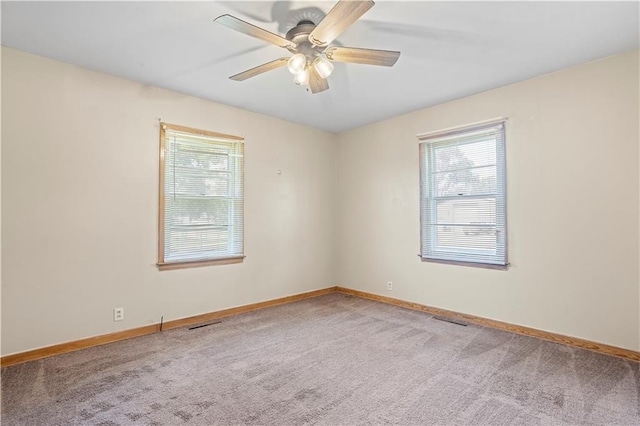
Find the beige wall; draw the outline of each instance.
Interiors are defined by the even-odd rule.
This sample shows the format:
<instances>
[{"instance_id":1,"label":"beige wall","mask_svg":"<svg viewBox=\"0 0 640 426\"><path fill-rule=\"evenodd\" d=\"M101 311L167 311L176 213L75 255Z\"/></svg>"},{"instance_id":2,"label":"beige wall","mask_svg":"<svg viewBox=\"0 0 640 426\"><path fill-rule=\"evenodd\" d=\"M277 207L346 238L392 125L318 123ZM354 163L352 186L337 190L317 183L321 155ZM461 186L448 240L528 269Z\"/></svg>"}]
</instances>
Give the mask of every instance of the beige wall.
<instances>
[{"instance_id":1,"label":"beige wall","mask_svg":"<svg viewBox=\"0 0 640 426\"><path fill-rule=\"evenodd\" d=\"M2 355L158 322L161 316L169 320L326 287L335 284L633 349L640 350L640 182L638 52L628 53L373 124L338 136L268 117L81 69L2 47ZM419 262L418 157L416 134L500 116L507 116L509 252L512 267L506 272ZM156 269L157 233L158 116L168 122L246 136L246 255L244 264L160 272ZM125 307L125 321L112 322L112 307ZM395 283L392 293L384 290L389 279Z\"/></svg>"},{"instance_id":2,"label":"beige wall","mask_svg":"<svg viewBox=\"0 0 640 426\"><path fill-rule=\"evenodd\" d=\"M339 203L337 235L339 285L632 349L640 350L639 223L639 137L638 52L634 51L373 124L338 135ZM416 134L503 116L507 117L508 220L510 268L507 272L420 262L419 257L418 144ZM394 290L386 291L386 281L394 282Z\"/></svg>"},{"instance_id":3,"label":"beige wall","mask_svg":"<svg viewBox=\"0 0 640 426\"><path fill-rule=\"evenodd\" d=\"M58 343L159 322L162 315L165 321L336 285L333 248L335 176L335 135L303 126L120 79L2 47L2 174L3 268L2 275L2 350L4 355ZM168 122L246 137L246 171L245 260L243 264L158 272L157 267L158 143L158 116ZM125 321L112 322L112 308L125 307Z\"/></svg>"},{"instance_id":4,"label":"beige wall","mask_svg":"<svg viewBox=\"0 0 640 426\"><path fill-rule=\"evenodd\" d=\"M2 162L1 158L2 144L2 136L1 124L2 120L0 119L0 306L1 308L2 298L1 296L2 294L2 247L1 240L2 242L1 227L2 229L1 222L2 224L1 215L2 210L1 195L1 187L2 189L1 178L2 173L1 171L2 167L1 166ZM2 68L2 59L0 54L0 80L1 82ZM0 354L3 354L2 349L2 340L0 334ZM2 330L2 316L0 312L0 330ZM1 100L2 86L0 83L0 98ZM0 118L2 110L1 105L2 103L0 102Z\"/></svg>"}]
</instances>

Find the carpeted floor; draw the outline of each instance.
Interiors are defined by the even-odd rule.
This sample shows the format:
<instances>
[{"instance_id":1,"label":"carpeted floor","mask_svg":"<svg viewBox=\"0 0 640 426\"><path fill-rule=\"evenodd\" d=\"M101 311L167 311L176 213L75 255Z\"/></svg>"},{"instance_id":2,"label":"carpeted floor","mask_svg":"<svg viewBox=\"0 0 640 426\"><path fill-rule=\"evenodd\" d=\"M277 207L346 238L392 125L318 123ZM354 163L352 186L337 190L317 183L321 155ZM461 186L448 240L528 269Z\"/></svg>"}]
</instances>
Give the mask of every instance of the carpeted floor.
<instances>
[{"instance_id":1,"label":"carpeted floor","mask_svg":"<svg viewBox=\"0 0 640 426\"><path fill-rule=\"evenodd\" d=\"M436 320L426 314L339 294L325 296L228 318L222 323L190 331L183 328L2 369L2 425L216 425L239 424L281 425L316 424L333 425L384 424L419 425L557 425L561 424L640 425L640 364L501 331L470 325L466 327Z\"/></svg>"}]
</instances>

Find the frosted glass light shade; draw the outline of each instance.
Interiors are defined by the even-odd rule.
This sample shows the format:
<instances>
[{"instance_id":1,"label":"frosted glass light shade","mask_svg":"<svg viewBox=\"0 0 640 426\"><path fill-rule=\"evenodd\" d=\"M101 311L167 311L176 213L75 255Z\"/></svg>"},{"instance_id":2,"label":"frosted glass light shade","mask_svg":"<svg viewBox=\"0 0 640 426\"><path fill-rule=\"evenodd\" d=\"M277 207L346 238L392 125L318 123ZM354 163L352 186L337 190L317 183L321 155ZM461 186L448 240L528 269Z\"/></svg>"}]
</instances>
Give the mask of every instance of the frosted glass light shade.
<instances>
[{"instance_id":1,"label":"frosted glass light shade","mask_svg":"<svg viewBox=\"0 0 640 426\"><path fill-rule=\"evenodd\" d=\"M288 69L291 73L295 75L301 72L305 69L307 61L306 56L301 53L297 53L290 58L287 64Z\"/></svg>"},{"instance_id":2,"label":"frosted glass light shade","mask_svg":"<svg viewBox=\"0 0 640 426\"><path fill-rule=\"evenodd\" d=\"M300 85L304 85L308 84L309 78L309 73L307 69L303 69L303 70L294 75L294 80L295 84Z\"/></svg>"},{"instance_id":3,"label":"frosted glass light shade","mask_svg":"<svg viewBox=\"0 0 640 426\"><path fill-rule=\"evenodd\" d=\"M331 75L334 69L334 65L326 59L320 56L319 56L314 60L313 65L318 74L324 79Z\"/></svg>"}]
</instances>

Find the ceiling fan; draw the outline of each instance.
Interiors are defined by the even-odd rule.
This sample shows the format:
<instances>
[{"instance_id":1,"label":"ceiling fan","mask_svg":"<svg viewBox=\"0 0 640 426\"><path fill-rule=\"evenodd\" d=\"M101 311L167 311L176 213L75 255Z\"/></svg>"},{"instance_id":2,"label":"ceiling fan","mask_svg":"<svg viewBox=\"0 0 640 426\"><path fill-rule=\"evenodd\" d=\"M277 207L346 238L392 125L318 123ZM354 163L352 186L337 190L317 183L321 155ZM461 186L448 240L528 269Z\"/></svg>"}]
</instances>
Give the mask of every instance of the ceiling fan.
<instances>
[{"instance_id":1,"label":"ceiling fan","mask_svg":"<svg viewBox=\"0 0 640 426\"><path fill-rule=\"evenodd\" d=\"M332 62L339 62L386 66L393 66L400 56L400 52L383 50L330 46L333 41L375 4L372 0L355 1L351 0L340 0L317 25L309 20L302 20L283 37L227 14L218 17L214 21L235 30L270 43L288 50L293 56L280 58L231 76L231 80L242 81L266 72L286 65L294 77L294 82L299 85L308 85L311 93L318 93L329 89L327 79L334 69Z\"/></svg>"}]
</instances>

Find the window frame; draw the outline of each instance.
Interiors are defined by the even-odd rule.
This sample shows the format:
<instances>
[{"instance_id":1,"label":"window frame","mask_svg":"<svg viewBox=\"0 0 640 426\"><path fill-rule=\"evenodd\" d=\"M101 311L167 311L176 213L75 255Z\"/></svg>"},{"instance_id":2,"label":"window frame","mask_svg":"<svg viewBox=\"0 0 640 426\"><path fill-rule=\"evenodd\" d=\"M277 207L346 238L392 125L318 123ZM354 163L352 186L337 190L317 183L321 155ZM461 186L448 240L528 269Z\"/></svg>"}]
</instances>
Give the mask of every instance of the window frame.
<instances>
[{"instance_id":1,"label":"window frame","mask_svg":"<svg viewBox=\"0 0 640 426\"><path fill-rule=\"evenodd\" d=\"M507 270L509 266L508 255L507 192L506 135L506 118L499 118L466 125L418 135L420 185L419 186L420 218L420 251L418 255L423 262L427 262L476 267L490 269ZM437 245L437 239L432 236L429 240L431 244L430 255L426 255L425 245L425 232L436 233L433 224L437 224L437 204L440 199L457 199L457 196L433 196L435 189L427 186L435 184L435 180L427 177L428 173L435 169L434 163L435 159L434 150L440 147L451 146L455 143L451 140L437 140L458 135L462 137L466 134L470 134L495 127L497 129L495 164L496 169L497 185L495 193L490 193L470 195L463 195L459 198L494 198L496 206L496 232L502 233L504 251L503 262L485 262L477 260L454 259L455 255L448 259L445 253L461 254L466 253L479 255L484 254L482 249L477 250L461 248L444 248ZM430 203L428 210L431 217L427 218L425 203ZM466 143L479 143L473 140ZM502 217L502 223L498 218Z\"/></svg>"},{"instance_id":2,"label":"window frame","mask_svg":"<svg viewBox=\"0 0 640 426\"><path fill-rule=\"evenodd\" d=\"M160 122L159 184L158 237L158 259L157 266L160 271L180 269L204 266L242 263L245 257L244 252L244 211L242 217L242 232L243 254L225 257L202 259L173 261L165 262L165 175L166 161L165 156L166 144L166 134L167 130L190 134L196 136L201 136L222 139L244 143L244 138L240 136L226 134L204 130L162 122ZM239 174L242 181L242 197L244 206L244 181L245 167L243 158L242 169Z\"/></svg>"}]
</instances>

